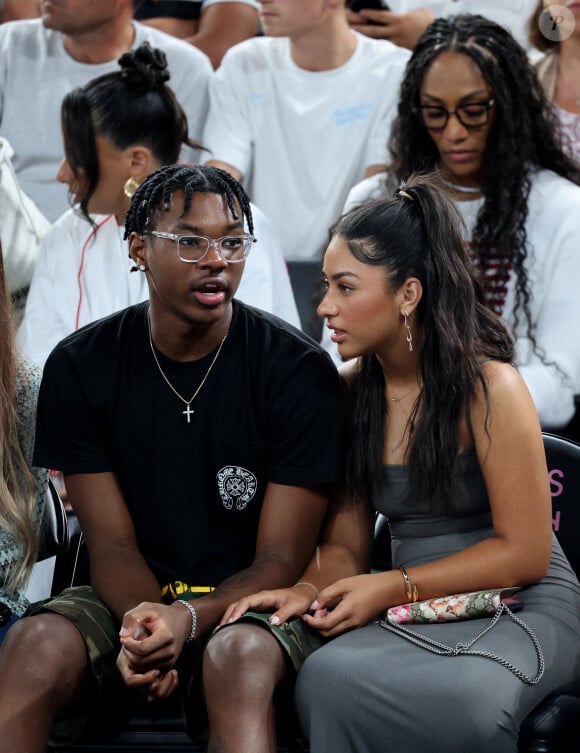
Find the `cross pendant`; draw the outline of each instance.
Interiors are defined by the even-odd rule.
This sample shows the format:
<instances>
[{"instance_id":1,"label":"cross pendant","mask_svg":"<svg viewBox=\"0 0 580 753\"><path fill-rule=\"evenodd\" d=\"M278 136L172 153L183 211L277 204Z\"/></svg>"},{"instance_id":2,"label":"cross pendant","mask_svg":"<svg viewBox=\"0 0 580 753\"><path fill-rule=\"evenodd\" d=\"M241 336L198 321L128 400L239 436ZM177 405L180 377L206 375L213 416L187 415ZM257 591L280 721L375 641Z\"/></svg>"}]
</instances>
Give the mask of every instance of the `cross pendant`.
<instances>
[{"instance_id":1,"label":"cross pendant","mask_svg":"<svg viewBox=\"0 0 580 753\"><path fill-rule=\"evenodd\" d=\"M190 416L194 414L195 411L190 408L190 405L187 405L186 409L182 413L187 416L187 422L189 425L190 421Z\"/></svg>"}]
</instances>

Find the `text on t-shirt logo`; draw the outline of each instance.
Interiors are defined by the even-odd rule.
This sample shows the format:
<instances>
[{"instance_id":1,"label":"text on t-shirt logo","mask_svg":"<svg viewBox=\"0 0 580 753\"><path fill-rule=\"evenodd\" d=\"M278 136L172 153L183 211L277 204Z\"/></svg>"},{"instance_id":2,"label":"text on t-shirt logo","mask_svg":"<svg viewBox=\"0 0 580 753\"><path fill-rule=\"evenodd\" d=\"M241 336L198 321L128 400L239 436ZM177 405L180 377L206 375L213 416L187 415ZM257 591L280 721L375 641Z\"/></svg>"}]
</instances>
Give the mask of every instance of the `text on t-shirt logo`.
<instances>
[{"instance_id":1,"label":"text on t-shirt logo","mask_svg":"<svg viewBox=\"0 0 580 753\"><path fill-rule=\"evenodd\" d=\"M218 489L225 508L229 510L233 508L234 504L237 510L244 510L256 493L257 485L257 479L253 473L239 466L226 466L218 471L217 476Z\"/></svg>"}]
</instances>

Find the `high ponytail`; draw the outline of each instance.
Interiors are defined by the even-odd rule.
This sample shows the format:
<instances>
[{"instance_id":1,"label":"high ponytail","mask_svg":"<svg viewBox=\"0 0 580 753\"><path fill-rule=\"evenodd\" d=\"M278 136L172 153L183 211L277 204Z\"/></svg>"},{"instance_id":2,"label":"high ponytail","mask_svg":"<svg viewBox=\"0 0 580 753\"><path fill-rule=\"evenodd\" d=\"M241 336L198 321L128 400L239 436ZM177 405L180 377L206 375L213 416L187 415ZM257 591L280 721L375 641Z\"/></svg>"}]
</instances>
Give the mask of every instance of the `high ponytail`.
<instances>
[{"instance_id":1,"label":"high ponytail","mask_svg":"<svg viewBox=\"0 0 580 753\"><path fill-rule=\"evenodd\" d=\"M460 220L444 185L436 175L412 175L393 197L360 206L341 218L334 232L344 240L359 262L384 267L387 287L394 292L410 277L418 277L424 292L415 314L423 335L419 367L422 388L413 410L414 426L409 449L410 494L417 499L429 499L441 510L452 510L456 496L455 465L458 450L457 425L462 412L471 399L479 382L486 391L481 369L482 359L493 358L509 362L513 357L513 343L502 321L485 307L477 269L463 244ZM346 460L346 485L352 494L376 493L381 477L384 419L388 420L382 371L374 354L361 357L360 369L353 385L350 421L349 456Z\"/></svg>"}]
</instances>

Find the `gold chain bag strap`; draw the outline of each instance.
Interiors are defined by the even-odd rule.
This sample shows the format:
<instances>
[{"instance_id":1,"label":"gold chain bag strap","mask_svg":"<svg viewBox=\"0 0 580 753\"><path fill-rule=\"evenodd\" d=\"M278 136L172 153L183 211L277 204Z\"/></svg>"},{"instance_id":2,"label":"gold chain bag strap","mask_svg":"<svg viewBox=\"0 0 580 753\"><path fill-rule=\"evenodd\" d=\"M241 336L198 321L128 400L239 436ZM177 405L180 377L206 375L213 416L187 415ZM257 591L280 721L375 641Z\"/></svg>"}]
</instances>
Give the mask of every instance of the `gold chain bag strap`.
<instances>
[{"instance_id":1,"label":"gold chain bag strap","mask_svg":"<svg viewBox=\"0 0 580 753\"><path fill-rule=\"evenodd\" d=\"M435 654L443 656L477 656L497 662L510 671L524 683L530 685L536 685L543 675L545 668L544 656L538 638L529 626L514 613L509 605L515 608L521 606L514 595L518 588L471 592L406 604L389 609L384 617L377 621L381 627L402 637L410 642ZM512 620L526 632L535 648L538 664L537 675L530 677L506 659L490 652L472 649L473 645L496 625L500 618L504 614ZM466 643L457 643L453 648L427 636L421 635L405 626L409 624L423 624L470 619L492 615L488 624L474 637Z\"/></svg>"}]
</instances>

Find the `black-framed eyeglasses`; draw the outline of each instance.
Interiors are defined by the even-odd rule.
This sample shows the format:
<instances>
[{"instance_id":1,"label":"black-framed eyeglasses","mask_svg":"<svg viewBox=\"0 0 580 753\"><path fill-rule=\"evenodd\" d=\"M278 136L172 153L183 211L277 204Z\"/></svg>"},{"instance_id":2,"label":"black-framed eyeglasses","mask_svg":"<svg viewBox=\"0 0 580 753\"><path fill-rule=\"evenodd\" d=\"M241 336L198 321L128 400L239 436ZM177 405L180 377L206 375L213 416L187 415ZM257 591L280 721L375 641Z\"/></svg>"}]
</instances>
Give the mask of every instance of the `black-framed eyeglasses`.
<instances>
[{"instance_id":1,"label":"black-framed eyeglasses","mask_svg":"<svg viewBox=\"0 0 580 753\"><path fill-rule=\"evenodd\" d=\"M238 263L244 261L247 257L253 244L256 240L254 236L248 233L239 235L225 236L215 239L189 234L185 235L150 230L148 234L155 237L171 240L175 242L177 255L180 260L187 263L193 263L201 261L208 253L212 246L218 250L222 258L229 263Z\"/></svg>"},{"instance_id":2,"label":"black-framed eyeglasses","mask_svg":"<svg viewBox=\"0 0 580 753\"><path fill-rule=\"evenodd\" d=\"M457 119L464 127L469 129L476 128L486 125L489 121L489 114L494 104L494 98L485 101L473 102L456 107L454 110L448 110L442 106L430 105L421 105L414 108L415 114L421 119L427 130L434 131L443 131L447 125L450 116L455 115Z\"/></svg>"}]
</instances>

